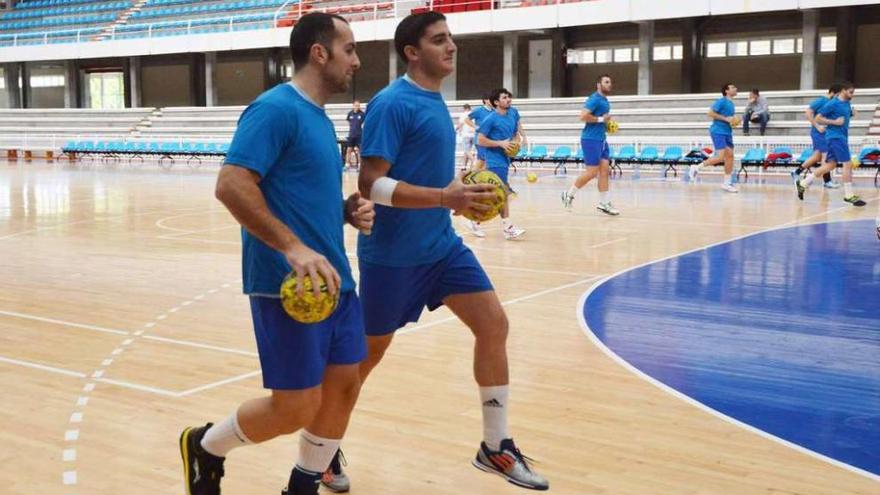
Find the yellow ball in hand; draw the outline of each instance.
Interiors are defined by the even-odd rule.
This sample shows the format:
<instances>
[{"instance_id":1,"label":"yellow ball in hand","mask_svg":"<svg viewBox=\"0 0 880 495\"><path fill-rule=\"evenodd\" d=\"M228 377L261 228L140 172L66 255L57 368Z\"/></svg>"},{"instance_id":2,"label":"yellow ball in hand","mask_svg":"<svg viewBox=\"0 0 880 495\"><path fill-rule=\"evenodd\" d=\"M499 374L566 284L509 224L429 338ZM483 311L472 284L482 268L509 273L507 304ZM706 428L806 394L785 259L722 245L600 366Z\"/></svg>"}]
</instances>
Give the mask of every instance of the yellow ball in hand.
<instances>
[{"instance_id":1,"label":"yellow ball in hand","mask_svg":"<svg viewBox=\"0 0 880 495\"><path fill-rule=\"evenodd\" d=\"M498 175L488 170L481 170L467 173L462 179L465 184L490 184L495 186L493 190L495 197L480 202L490 206L489 210L482 212L469 211L463 212L463 216L473 221L482 222L490 220L498 215L506 202L507 196L505 185Z\"/></svg>"},{"instance_id":2,"label":"yellow ball in hand","mask_svg":"<svg viewBox=\"0 0 880 495\"><path fill-rule=\"evenodd\" d=\"M318 280L320 291L317 298L313 291L313 282L309 275L303 276L303 295L297 293L297 277L295 272L291 272L284 279L281 285L280 294L283 308L288 315L295 320L302 323L318 323L328 318L338 306L338 294L330 294L325 280L318 274Z\"/></svg>"},{"instance_id":3,"label":"yellow ball in hand","mask_svg":"<svg viewBox=\"0 0 880 495\"><path fill-rule=\"evenodd\" d=\"M613 120L609 120L607 121L606 122L606 132L609 134L615 134L617 133L619 129L619 123Z\"/></svg>"},{"instance_id":4,"label":"yellow ball in hand","mask_svg":"<svg viewBox=\"0 0 880 495\"><path fill-rule=\"evenodd\" d=\"M852 169L853 168L859 168L861 164L859 158L856 157L852 157L851 162Z\"/></svg>"}]
</instances>

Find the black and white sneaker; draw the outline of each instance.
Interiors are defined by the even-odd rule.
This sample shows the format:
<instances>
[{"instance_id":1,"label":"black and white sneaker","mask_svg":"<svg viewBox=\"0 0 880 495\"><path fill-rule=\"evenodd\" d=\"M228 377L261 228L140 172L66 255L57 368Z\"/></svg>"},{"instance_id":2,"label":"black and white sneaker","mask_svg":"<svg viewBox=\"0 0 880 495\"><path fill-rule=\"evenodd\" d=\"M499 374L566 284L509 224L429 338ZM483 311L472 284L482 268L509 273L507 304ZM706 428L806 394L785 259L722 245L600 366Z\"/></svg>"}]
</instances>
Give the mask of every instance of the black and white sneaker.
<instances>
[{"instance_id":1,"label":"black and white sneaker","mask_svg":"<svg viewBox=\"0 0 880 495\"><path fill-rule=\"evenodd\" d=\"M187 427L181 434L179 442L181 457L183 462L186 490L187 495L220 495L220 481L224 474L223 465L225 458L214 456L203 449L200 443L205 433L213 424L209 423L203 427Z\"/></svg>"},{"instance_id":2,"label":"black and white sneaker","mask_svg":"<svg viewBox=\"0 0 880 495\"><path fill-rule=\"evenodd\" d=\"M344 472L341 466L348 465L340 448L334 456L329 467L322 475L321 484L325 486L329 491L336 493L344 493L350 491L350 480Z\"/></svg>"},{"instance_id":3,"label":"black and white sneaker","mask_svg":"<svg viewBox=\"0 0 880 495\"><path fill-rule=\"evenodd\" d=\"M549 489L549 484L547 480L532 470L529 464L529 459L523 455L515 445L512 439L506 439L501 442L499 451L491 451L483 441L472 464L480 470L499 475L511 483L524 488L543 491Z\"/></svg>"}]
</instances>

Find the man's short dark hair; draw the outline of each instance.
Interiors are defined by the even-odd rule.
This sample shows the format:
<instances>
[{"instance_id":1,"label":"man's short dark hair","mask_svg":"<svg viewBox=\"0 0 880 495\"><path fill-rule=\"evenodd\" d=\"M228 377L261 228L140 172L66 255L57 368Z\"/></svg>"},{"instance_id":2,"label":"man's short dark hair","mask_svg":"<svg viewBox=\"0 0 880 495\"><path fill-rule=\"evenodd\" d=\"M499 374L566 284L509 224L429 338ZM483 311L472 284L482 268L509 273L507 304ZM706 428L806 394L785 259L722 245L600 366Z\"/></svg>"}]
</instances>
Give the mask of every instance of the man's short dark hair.
<instances>
[{"instance_id":1,"label":"man's short dark hair","mask_svg":"<svg viewBox=\"0 0 880 495\"><path fill-rule=\"evenodd\" d=\"M394 43L397 54L403 61L408 62L405 52L405 47L410 46L419 47L419 41L424 34L428 27L439 21L445 21L446 17L441 13L432 11L416 14L412 14L404 18L397 26L394 37Z\"/></svg>"},{"instance_id":2,"label":"man's short dark hair","mask_svg":"<svg viewBox=\"0 0 880 495\"><path fill-rule=\"evenodd\" d=\"M753 88L751 91L751 93L757 96L761 95L760 94L760 92L758 88Z\"/></svg>"},{"instance_id":3,"label":"man's short dark hair","mask_svg":"<svg viewBox=\"0 0 880 495\"><path fill-rule=\"evenodd\" d=\"M488 92L483 94L482 99L484 102L488 102L487 101L491 104L492 93Z\"/></svg>"},{"instance_id":4,"label":"man's short dark hair","mask_svg":"<svg viewBox=\"0 0 880 495\"><path fill-rule=\"evenodd\" d=\"M471 105L466 103L466 104L463 105L463 109L465 110L469 110L471 109Z\"/></svg>"},{"instance_id":5,"label":"man's short dark hair","mask_svg":"<svg viewBox=\"0 0 880 495\"><path fill-rule=\"evenodd\" d=\"M839 83L834 83L829 87L828 91L829 93L836 94L840 93L842 89L842 85Z\"/></svg>"},{"instance_id":6,"label":"man's short dark hair","mask_svg":"<svg viewBox=\"0 0 880 495\"><path fill-rule=\"evenodd\" d=\"M613 78L609 75L611 74L604 73L600 75L599 75L596 80L596 83L601 83L603 79L607 77L610 81Z\"/></svg>"},{"instance_id":7,"label":"man's short dark hair","mask_svg":"<svg viewBox=\"0 0 880 495\"><path fill-rule=\"evenodd\" d=\"M511 92L504 88L498 88L491 93L490 102L493 107L497 107L497 102L499 102L502 95L506 94L511 97L513 96Z\"/></svg>"},{"instance_id":8,"label":"man's short dark hair","mask_svg":"<svg viewBox=\"0 0 880 495\"><path fill-rule=\"evenodd\" d=\"M840 83L841 89L841 91L846 90L854 89L854 87L855 87L853 83L848 81L843 81L845 82Z\"/></svg>"},{"instance_id":9,"label":"man's short dark hair","mask_svg":"<svg viewBox=\"0 0 880 495\"><path fill-rule=\"evenodd\" d=\"M324 46L332 58L332 42L336 36L336 31L334 23L334 19L347 23L343 17L336 15L317 12L305 15L299 19L291 33L290 40L290 52L295 72L308 65L311 47L316 43Z\"/></svg>"},{"instance_id":10,"label":"man's short dark hair","mask_svg":"<svg viewBox=\"0 0 880 495\"><path fill-rule=\"evenodd\" d=\"M734 85L731 83L726 83L726 84L722 86L721 92L722 96L727 96L727 91Z\"/></svg>"}]
</instances>

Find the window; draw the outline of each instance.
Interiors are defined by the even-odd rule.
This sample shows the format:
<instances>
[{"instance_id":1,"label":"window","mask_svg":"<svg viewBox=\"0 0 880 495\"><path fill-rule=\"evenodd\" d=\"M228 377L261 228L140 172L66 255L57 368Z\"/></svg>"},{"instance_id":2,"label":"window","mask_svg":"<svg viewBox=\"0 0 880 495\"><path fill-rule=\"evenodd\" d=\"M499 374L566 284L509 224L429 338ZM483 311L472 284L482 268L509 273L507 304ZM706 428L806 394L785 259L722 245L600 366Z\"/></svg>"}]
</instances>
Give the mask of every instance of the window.
<instances>
[{"instance_id":1,"label":"window","mask_svg":"<svg viewBox=\"0 0 880 495\"><path fill-rule=\"evenodd\" d=\"M681 45L673 45L673 59L677 60L681 60L683 57L683 46Z\"/></svg>"},{"instance_id":2,"label":"window","mask_svg":"<svg viewBox=\"0 0 880 495\"><path fill-rule=\"evenodd\" d=\"M706 56L710 58L717 58L726 56L726 43L722 42L711 42L707 44Z\"/></svg>"},{"instance_id":3,"label":"window","mask_svg":"<svg viewBox=\"0 0 880 495\"><path fill-rule=\"evenodd\" d=\"M750 48L750 55L769 55L771 52L771 44L770 40L758 40L749 42Z\"/></svg>"},{"instance_id":4,"label":"window","mask_svg":"<svg viewBox=\"0 0 880 495\"><path fill-rule=\"evenodd\" d=\"M796 43L796 52L799 53L803 53L803 38L797 38Z\"/></svg>"},{"instance_id":5,"label":"window","mask_svg":"<svg viewBox=\"0 0 880 495\"><path fill-rule=\"evenodd\" d=\"M828 36L821 36L820 41L820 52L836 52L836 35L830 35Z\"/></svg>"},{"instance_id":6,"label":"window","mask_svg":"<svg viewBox=\"0 0 880 495\"><path fill-rule=\"evenodd\" d=\"M622 49L614 49L614 62L619 63L625 63L632 62L632 48L624 48Z\"/></svg>"},{"instance_id":7,"label":"window","mask_svg":"<svg viewBox=\"0 0 880 495\"><path fill-rule=\"evenodd\" d=\"M795 39L778 39L773 41L773 54L791 54L795 53Z\"/></svg>"},{"instance_id":8,"label":"window","mask_svg":"<svg viewBox=\"0 0 880 495\"><path fill-rule=\"evenodd\" d=\"M659 60L657 61L666 60L672 60L672 46L655 46L654 49L653 56L654 60Z\"/></svg>"},{"instance_id":9,"label":"window","mask_svg":"<svg viewBox=\"0 0 880 495\"><path fill-rule=\"evenodd\" d=\"M600 50L595 50L595 63L608 63L612 62L612 50L608 49L604 49Z\"/></svg>"},{"instance_id":10,"label":"window","mask_svg":"<svg viewBox=\"0 0 880 495\"><path fill-rule=\"evenodd\" d=\"M87 74L87 82L89 102L88 108L114 109L125 108L124 95L124 85L123 74L120 72L108 72L106 73L91 73Z\"/></svg>"},{"instance_id":11,"label":"window","mask_svg":"<svg viewBox=\"0 0 880 495\"><path fill-rule=\"evenodd\" d=\"M727 46L727 55L732 57L733 56L744 56L748 55L748 42L744 41L736 41L732 42L729 42Z\"/></svg>"},{"instance_id":12,"label":"window","mask_svg":"<svg viewBox=\"0 0 880 495\"><path fill-rule=\"evenodd\" d=\"M65 85L65 77L62 75L37 75L30 77L30 87L35 88L64 87Z\"/></svg>"}]
</instances>

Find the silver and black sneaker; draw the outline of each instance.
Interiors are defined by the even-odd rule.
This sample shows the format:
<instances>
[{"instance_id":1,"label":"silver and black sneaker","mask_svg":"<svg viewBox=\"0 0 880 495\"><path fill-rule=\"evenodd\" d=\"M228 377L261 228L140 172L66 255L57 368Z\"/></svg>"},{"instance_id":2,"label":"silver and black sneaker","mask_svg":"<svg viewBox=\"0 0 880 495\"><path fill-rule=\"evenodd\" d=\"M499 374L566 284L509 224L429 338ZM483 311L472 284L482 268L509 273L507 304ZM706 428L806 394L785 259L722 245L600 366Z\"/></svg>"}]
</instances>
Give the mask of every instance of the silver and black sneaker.
<instances>
[{"instance_id":1,"label":"silver and black sneaker","mask_svg":"<svg viewBox=\"0 0 880 495\"><path fill-rule=\"evenodd\" d=\"M545 478L533 471L529 463L530 459L523 455L515 445L512 439L506 439L501 442L499 451L492 451L483 441L472 464L482 471L499 475L512 484L528 489L545 491L549 489L549 483Z\"/></svg>"},{"instance_id":2,"label":"silver and black sneaker","mask_svg":"<svg viewBox=\"0 0 880 495\"><path fill-rule=\"evenodd\" d=\"M344 493L350 491L350 483L349 479L341 467L348 464L340 448L334 456L329 467L322 475L321 484L333 493Z\"/></svg>"}]
</instances>

